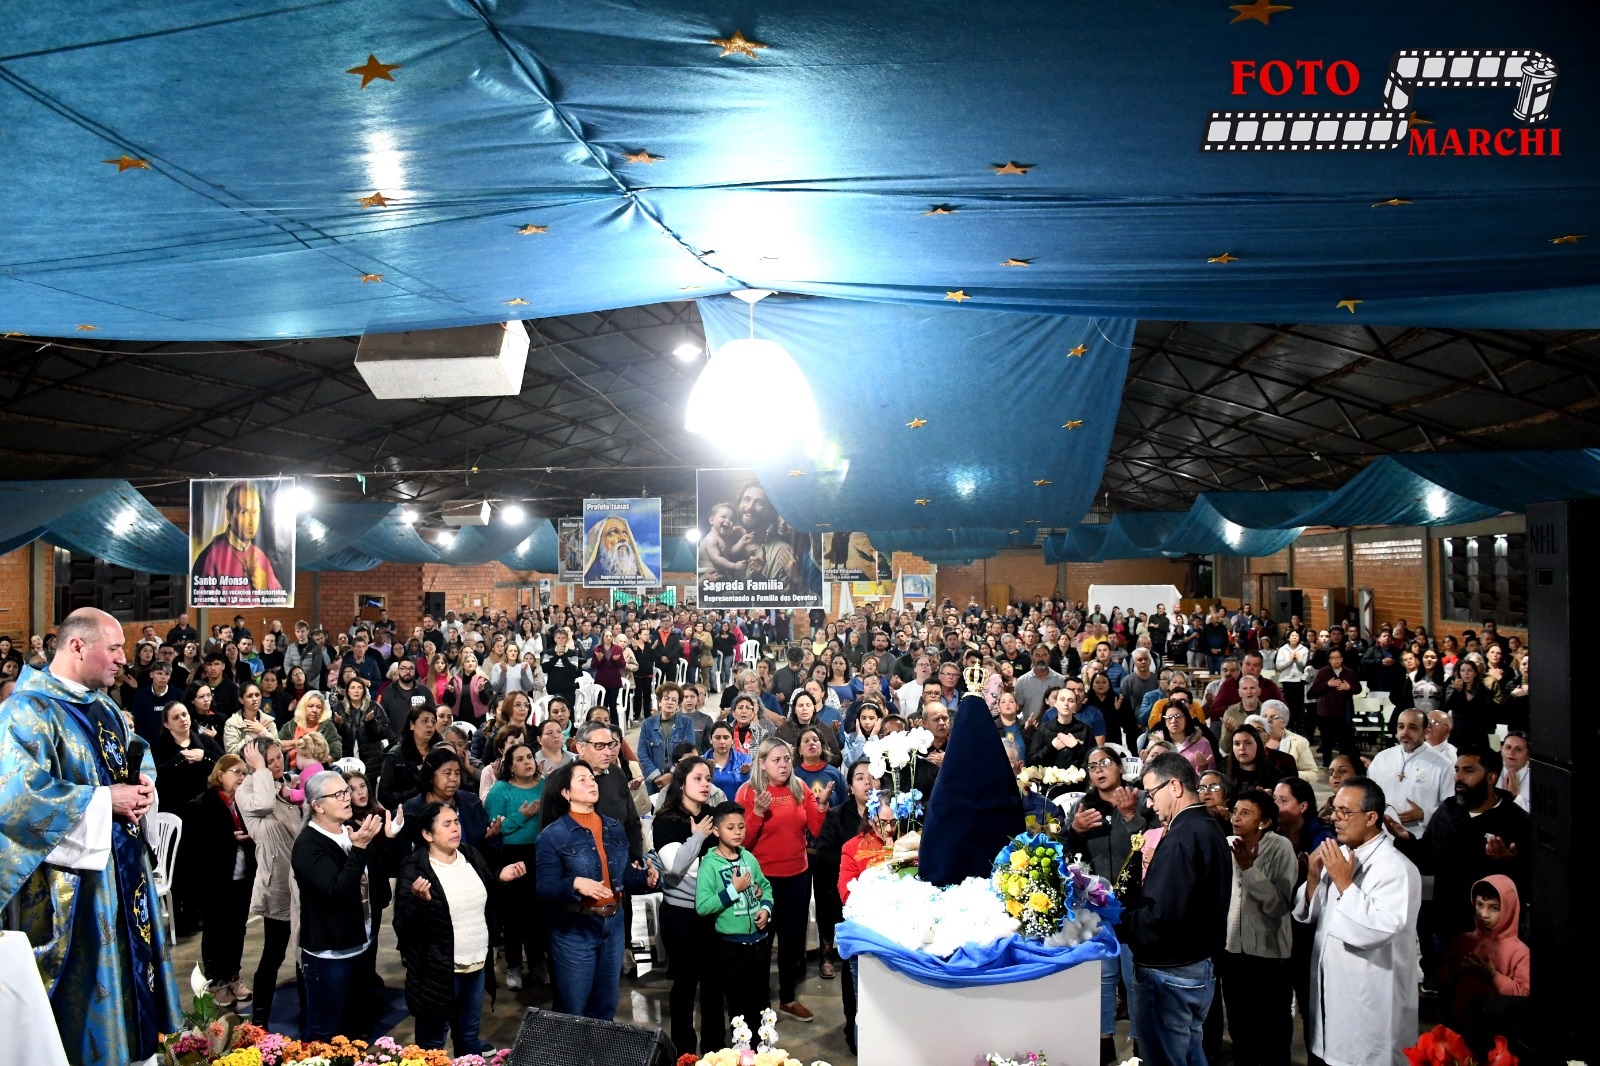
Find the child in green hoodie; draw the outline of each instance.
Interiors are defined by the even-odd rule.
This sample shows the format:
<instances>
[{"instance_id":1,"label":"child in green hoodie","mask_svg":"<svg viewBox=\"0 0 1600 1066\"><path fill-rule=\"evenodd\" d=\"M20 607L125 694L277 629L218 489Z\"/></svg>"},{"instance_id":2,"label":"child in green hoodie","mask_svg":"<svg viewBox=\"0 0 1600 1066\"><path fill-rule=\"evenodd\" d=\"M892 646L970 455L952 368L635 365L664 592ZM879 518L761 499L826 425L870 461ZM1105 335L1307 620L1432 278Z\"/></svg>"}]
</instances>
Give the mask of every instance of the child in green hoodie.
<instances>
[{"instance_id":1,"label":"child in green hoodie","mask_svg":"<svg viewBox=\"0 0 1600 1066\"><path fill-rule=\"evenodd\" d=\"M772 888L753 855L742 847L745 834L744 808L732 801L720 804L710 812L716 847L702 856L697 877L696 910L702 916L715 917L715 929L719 939L723 981L730 1018L742 1016L749 1026L758 1024L761 1011L768 1007L772 941L767 931L772 911Z\"/></svg>"}]
</instances>

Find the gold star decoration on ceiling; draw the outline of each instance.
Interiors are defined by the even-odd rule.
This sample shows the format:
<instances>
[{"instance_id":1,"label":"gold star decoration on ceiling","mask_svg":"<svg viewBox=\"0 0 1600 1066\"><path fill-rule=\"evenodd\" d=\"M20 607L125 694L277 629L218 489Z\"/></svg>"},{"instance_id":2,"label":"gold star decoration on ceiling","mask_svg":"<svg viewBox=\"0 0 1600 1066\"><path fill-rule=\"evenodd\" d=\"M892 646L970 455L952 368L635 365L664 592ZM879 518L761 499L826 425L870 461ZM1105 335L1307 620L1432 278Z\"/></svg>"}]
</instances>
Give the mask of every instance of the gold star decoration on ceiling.
<instances>
[{"instance_id":1,"label":"gold star decoration on ceiling","mask_svg":"<svg viewBox=\"0 0 1600 1066\"><path fill-rule=\"evenodd\" d=\"M831 528L831 523L819 522L820 523L815 523L816 527L825 529L827 528Z\"/></svg>"},{"instance_id":2,"label":"gold star decoration on ceiling","mask_svg":"<svg viewBox=\"0 0 1600 1066\"><path fill-rule=\"evenodd\" d=\"M765 43L745 38L740 29L736 29L731 37L710 39L710 43L723 49L718 58L737 54L753 59L757 59L756 51L770 47Z\"/></svg>"},{"instance_id":3,"label":"gold star decoration on ceiling","mask_svg":"<svg viewBox=\"0 0 1600 1066\"><path fill-rule=\"evenodd\" d=\"M1025 520L1026 524L1040 524L1042 520L1038 518L1030 518Z\"/></svg>"},{"instance_id":4,"label":"gold star decoration on ceiling","mask_svg":"<svg viewBox=\"0 0 1600 1066\"><path fill-rule=\"evenodd\" d=\"M10 331L3 334L3 338L0 339L12 339L24 336L23 332L17 331Z\"/></svg>"},{"instance_id":5,"label":"gold star decoration on ceiling","mask_svg":"<svg viewBox=\"0 0 1600 1066\"><path fill-rule=\"evenodd\" d=\"M1072 349L1068 350L1067 355L1074 358L1082 358L1088 350L1084 344L1080 343Z\"/></svg>"},{"instance_id":6,"label":"gold star decoration on ceiling","mask_svg":"<svg viewBox=\"0 0 1600 1066\"><path fill-rule=\"evenodd\" d=\"M528 302L524 299L518 297L503 302L509 306L526 306Z\"/></svg>"},{"instance_id":7,"label":"gold star decoration on ceiling","mask_svg":"<svg viewBox=\"0 0 1600 1066\"><path fill-rule=\"evenodd\" d=\"M1556 244L1576 244L1582 239L1588 235L1585 234L1570 234L1551 239L1549 243Z\"/></svg>"},{"instance_id":8,"label":"gold star decoration on ceiling","mask_svg":"<svg viewBox=\"0 0 1600 1066\"><path fill-rule=\"evenodd\" d=\"M918 417L914 417L910 422L906 423L906 426L914 429L921 428L927 424L927 420Z\"/></svg>"},{"instance_id":9,"label":"gold star decoration on ceiling","mask_svg":"<svg viewBox=\"0 0 1600 1066\"><path fill-rule=\"evenodd\" d=\"M931 502L931 498L918 498L914 500L914 504L918 506L928 506Z\"/></svg>"},{"instance_id":10,"label":"gold star decoration on ceiling","mask_svg":"<svg viewBox=\"0 0 1600 1066\"><path fill-rule=\"evenodd\" d=\"M97 330L97 326L90 324L80 324L76 326L76 331L89 332Z\"/></svg>"},{"instance_id":11,"label":"gold star decoration on ceiling","mask_svg":"<svg viewBox=\"0 0 1600 1066\"><path fill-rule=\"evenodd\" d=\"M1009 161L1003 164L991 164L990 169L997 175L1024 175L1037 164L1020 164L1015 161Z\"/></svg>"},{"instance_id":12,"label":"gold star decoration on ceiling","mask_svg":"<svg viewBox=\"0 0 1600 1066\"><path fill-rule=\"evenodd\" d=\"M364 207L387 207L390 201L380 192L375 192L368 197L359 198L358 202Z\"/></svg>"},{"instance_id":13,"label":"gold star decoration on ceiling","mask_svg":"<svg viewBox=\"0 0 1600 1066\"><path fill-rule=\"evenodd\" d=\"M1270 3L1270 0L1254 0L1250 3L1230 5L1230 9L1238 13L1229 24L1233 24L1253 20L1265 25L1270 25L1270 19L1273 15L1292 10L1290 6Z\"/></svg>"},{"instance_id":14,"label":"gold star decoration on ceiling","mask_svg":"<svg viewBox=\"0 0 1600 1066\"><path fill-rule=\"evenodd\" d=\"M1007 267L1028 267L1032 265L1033 260L1013 257L1001 262L1001 265Z\"/></svg>"},{"instance_id":15,"label":"gold star decoration on ceiling","mask_svg":"<svg viewBox=\"0 0 1600 1066\"><path fill-rule=\"evenodd\" d=\"M1207 262L1225 264L1237 261L1238 257L1233 256L1226 252L1221 255L1207 258Z\"/></svg>"},{"instance_id":16,"label":"gold star decoration on ceiling","mask_svg":"<svg viewBox=\"0 0 1600 1066\"><path fill-rule=\"evenodd\" d=\"M931 209L923 213L924 217L933 216L942 216L953 215L958 210L955 206L947 204L936 204L931 207Z\"/></svg>"},{"instance_id":17,"label":"gold star decoration on ceiling","mask_svg":"<svg viewBox=\"0 0 1600 1066\"><path fill-rule=\"evenodd\" d=\"M699 285L687 285L679 287L678 291L683 292L700 291L703 287Z\"/></svg>"},{"instance_id":18,"label":"gold star decoration on ceiling","mask_svg":"<svg viewBox=\"0 0 1600 1066\"><path fill-rule=\"evenodd\" d=\"M345 73L361 76L362 80L359 88L363 90L374 80L395 81L389 72L401 68L402 64L385 64L380 62L375 55L369 53L369 57L365 64L347 69Z\"/></svg>"},{"instance_id":19,"label":"gold star decoration on ceiling","mask_svg":"<svg viewBox=\"0 0 1600 1066\"><path fill-rule=\"evenodd\" d=\"M1365 301L1361 299L1345 299L1340 301L1336 305L1336 309L1347 309L1350 313L1355 314L1357 306Z\"/></svg>"},{"instance_id":20,"label":"gold star decoration on ceiling","mask_svg":"<svg viewBox=\"0 0 1600 1066\"><path fill-rule=\"evenodd\" d=\"M381 282L383 278L382 273L366 273L359 275L361 283L365 284L368 283Z\"/></svg>"},{"instance_id":21,"label":"gold star decoration on ceiling","mask_svg":"<svg viewBox=\"0 0 1600 1066\"><path fill-rule=\"evenodd\" d=\"M648 150L642 150L632 153L624 153L623 158L624 162L638 164L653 165L657 162L662 161L665 157L652 155Z\"/></svg>"},{"instance_id":22,"label":"gold star decoration on ceiling","mask_svg":"<svg viewBox=\"0 0 1600 1066\"><path fill-rule=\"evenodd\" d=\"M548 226L543 226L535 225L530 223L522 226L517 229L517 234L524 235L542 234L548 232Z\"/></svg>"},{"instance_id":23,"label":"gold star decoration on ceiling","mask_svg":"<svg viewBox=\"0 0 1600 1066\"><path fill-rule=\"evenodd\" d=\"M1050 479L1035 479L1033 483L1035 487L1041 487L1050 485L1052 483Z\"/></svg>"},{"instance_id":24,"label":"gold star decoration on ceiling","mask_svg":"<svg viewBox=\"0 0 1600 1066\"><path fill-rule=\"evenodd\" d=\"M957 290L953 291L946 291L944 296L945 300L953 301L959 303L971 299L963 290Z\"/></svg>"},{"instance_id":25,"label":"gold star decoration on ceiling","mask_svg":"<svg viewBox=\"0 0 1600 1066\"><path fill-rule=\"evenodd\" d=\"M106 164L115 165L119 173L132 169L148 170L152 168L146 159L130 157L124 154L116 158L101 160Z\"/></svg>"},{"instance_id":26,"label":"gold star decoration on ceiling","mask_svg":"<svg viewBox=\"0 0 1600 1066\"><path fill-rule=\"evenodd\" d=\"M1412 200L1404 198L1396 197L1387 200L1374 203L1371 206L1375 208L1383 206L1398 206L1411 204Z\"/></svg>"},{"instance_id":27,"label":"gold star decoration on ceiling","mask_svg":"<svg viewBox=\"0 0 1600 1066\"><path fill-rule=\"evenodd\" d=\"M806 471L799 469L791 469L787 472L789 477L800 477L805 476Z\"/></svg>"},{"instance_id":28,"label":"gold star decoration on ceiling","mask_svg":"<svg viewBox=\"0 0 1600 1066\"><path fill-rule=\"evenodd\" d=\"M1083 425L1083 420L1080 419L1076 420L1070 420L1062 425L1062 429L1075 430Z\"/></svg>"}]
</instances>

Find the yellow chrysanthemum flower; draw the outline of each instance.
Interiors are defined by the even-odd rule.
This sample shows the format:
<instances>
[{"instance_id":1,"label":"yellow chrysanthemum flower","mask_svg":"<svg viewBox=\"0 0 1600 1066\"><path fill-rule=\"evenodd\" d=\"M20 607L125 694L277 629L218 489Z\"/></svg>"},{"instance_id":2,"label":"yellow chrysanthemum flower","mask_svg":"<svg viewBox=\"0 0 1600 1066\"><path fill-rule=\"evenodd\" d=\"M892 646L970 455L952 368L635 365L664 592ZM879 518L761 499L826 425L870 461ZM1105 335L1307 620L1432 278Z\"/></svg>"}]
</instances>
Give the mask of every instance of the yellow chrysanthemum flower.
<instances>
[{"instance_id":1,"label":"yellow chrysanthemum flower","mask_svg":"<svg viewBox=\"0 0 1600 1066\"><path fill-rule=\"evenodd\" d=\"M1006 901L1006 909L1009 915L1015 918L1020 918L1023 909L1021 903L1017 900L1014 899Z\"/></svg>"},{"instance_id":2,"label":"yellow chrysanthemum flower","mask_svg":"<svg viewBox=\"0 0 1600 1066\"><path fill-rule=\"evenodd\" d=\"M1029 898L1028 905L1031 909L1039 913L1045 913L1051 908L1051 902L1048 896L1041 892L1034 892Z\"/></svg>"}]
</instances>

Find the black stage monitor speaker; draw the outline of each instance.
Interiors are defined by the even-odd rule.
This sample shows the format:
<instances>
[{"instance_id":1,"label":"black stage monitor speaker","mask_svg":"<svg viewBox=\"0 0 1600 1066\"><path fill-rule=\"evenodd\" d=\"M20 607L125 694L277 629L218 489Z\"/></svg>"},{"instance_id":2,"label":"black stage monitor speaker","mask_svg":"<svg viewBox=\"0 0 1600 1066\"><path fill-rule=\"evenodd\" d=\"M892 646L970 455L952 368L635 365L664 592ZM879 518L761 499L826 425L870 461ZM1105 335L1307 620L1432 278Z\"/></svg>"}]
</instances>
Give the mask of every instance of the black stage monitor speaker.
<instances>
[{"instance_id":1,"label":"black stage monitor speaker","mask_svg":"<svg viewBox=\"0 0 1600 1066\"><path fill-rule=\"evenodd\" d=\"M1305 616L1303 592L1299 589L1287 588L1278 588L1276 592L1276 610L1274 621L1284 623L1290 622L1291 618L1297 615L1304 621Z\"/></svg>"},{"instance_id":2,"label":"black stage monitor speaker","mask_svg":"<svg viewBox=\"0 0 1600 1066\"><path fill-rule=\"evenodd\" d=\"M677 1057L672 1043L661 1029L602 1021L528 1007L508 1062L509 1066L673 1066Z\"/></svg>"}]
</instances>

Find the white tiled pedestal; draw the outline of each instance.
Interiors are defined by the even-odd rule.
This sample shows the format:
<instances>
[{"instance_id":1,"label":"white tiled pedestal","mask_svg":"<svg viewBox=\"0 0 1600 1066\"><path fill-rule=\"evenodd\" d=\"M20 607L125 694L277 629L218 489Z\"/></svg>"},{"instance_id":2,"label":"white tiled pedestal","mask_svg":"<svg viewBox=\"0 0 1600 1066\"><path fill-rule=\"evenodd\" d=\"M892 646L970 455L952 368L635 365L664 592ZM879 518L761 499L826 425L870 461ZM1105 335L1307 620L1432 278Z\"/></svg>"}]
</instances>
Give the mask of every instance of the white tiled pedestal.
<instances>
[{"instance_id":1,"label":"white tiled pedestal","mask_svg":"<svg viewBox=\"0 0 1600 1066\"><path fill-rule=\"evenodd\" d=\"M873 955L861 955L858 1018L859 1061L867 1066L890 1063L907 1066L970 1066L990 1052L1013 1056L1043 1049L1052 1066L1097 1066L1099 1059L1100 962L1090 961L1045 978L1027 982L948 989L925 985L891 970Z\"/></svg>"}]
</instances>

